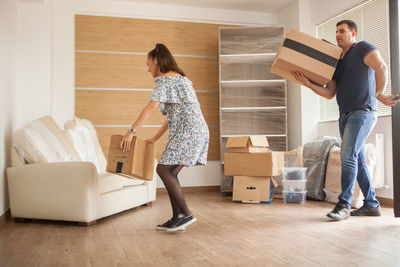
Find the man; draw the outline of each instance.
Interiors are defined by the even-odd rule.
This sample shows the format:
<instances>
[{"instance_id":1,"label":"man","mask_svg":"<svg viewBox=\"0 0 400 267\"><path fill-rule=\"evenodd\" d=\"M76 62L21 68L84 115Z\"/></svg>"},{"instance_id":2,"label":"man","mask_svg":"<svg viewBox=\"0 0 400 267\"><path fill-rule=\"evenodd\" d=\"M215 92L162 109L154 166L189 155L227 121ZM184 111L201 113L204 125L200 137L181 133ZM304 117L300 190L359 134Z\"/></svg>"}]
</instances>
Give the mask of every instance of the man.
<instances>
[{"instance_id":1,"label":"man","mask_svg":"<svg viewBox=\"0 0 400 267\"><path fill-rule=\"evenodd\" d=\"M337 23L336 36L337 44L343 51L332 80L324 87L317 85L312 82L300 72L292 72L295 78L321 96L331 100L336 95L340 113L339 122L339 129L342 140L341 151L341 179L342 193L338 196L339 201L336 206L327 216L334 220L341 220L346 219L350 216L381 216L379 201L376 198L370 175L366 163L364 143L375 124L377 119L377 99L384 104L390 106L396 105L400 100L393 99L396 95L386 95L382 94L387 82L387 68L377 49L372 45L364 41L356 42L357 25L351 20L344 20ZM355 211L350 212L356 178L365 198L363 206Z\"/></svg>"}]
</instances>

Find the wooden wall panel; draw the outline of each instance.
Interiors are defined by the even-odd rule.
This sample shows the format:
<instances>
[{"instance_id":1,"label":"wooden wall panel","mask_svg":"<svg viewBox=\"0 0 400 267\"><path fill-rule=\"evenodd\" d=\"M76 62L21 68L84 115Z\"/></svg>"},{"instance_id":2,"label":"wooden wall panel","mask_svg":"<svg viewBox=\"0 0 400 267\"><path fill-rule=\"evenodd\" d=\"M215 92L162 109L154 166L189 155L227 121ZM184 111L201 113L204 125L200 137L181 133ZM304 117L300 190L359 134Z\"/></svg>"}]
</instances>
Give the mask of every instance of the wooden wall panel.
<instances>
[{"instance_id":1,"label":"wooden wall panel","mask_svg":"<svg viewBox=\"0 0 400 267\"><path fill-rule=\"evenodd\" d=\"M75 98L76 108L75 106L76 116L90 120L95 125L131 125L138 116L146 104L149 102L152 92L148 91L123 91L101 90L76 90ZM155 111L152 116L145 124L148 125L161 125L165 119L165 117L161 115L161 112Z\"/></svg>"},{"instance_id":2,"label":"wooden wall panel","mask_svg":"<svg viewBox=\"0 0 400 267\"><path fill-rule=\"evenodd\" d=\"M88 53L76 52L76 87L113 88L132 88L149 89L154 87L154 79L148 71L146 64L146 56L142 55L111 54L93 53ZM218 90L218 58L213 58L176 57L176 61L185 72L187 76L193 83L195 90Z\"/></svg>"},{"instance_id":3,"label":"wooden wall panel","mask_svg":"<svg viewBox=\"0 0 400 267\"><path fill-rule=\"evenodd\" d=\"M208 125L215 126L219 126L219 107L218 109L219 104L218 93L200 92L199 91L196 95L201 106L201 109L204 117Z\"/></svg>"},{"instance_id":4,"label":"wooden wall panel","mask_svg":"<svg viewBox=\"0 0 400 267\"><path fill-rule=\"evenodd\" d=\"M220 160L220 136L219 127L209 127L210 137L210 143L208 153L208 160Z\"/></svg>"},{"instance_id":5,"label":"wooden wall panel","mask_svg":"<svg viewBox=\"0 0 400 267\"><path fill-rule=\"evenodd\" d=\"M209 56L218 56L218 28L223 25L199 23L169 21L138 19L78 15L75 20L76 28L76 50L83 50L111 51L138 52L147 53L154 48L156 43L164 43L175 54L185 54Z\"/></svg>"},{"instance_id":6,"label":"wooden wall panel","mask_svg":"<svg viewBox=\"0 0 400 267\"><path fill-rule=\"evenodd\" d=\"M76 90L75 97L75 106L76 117L83 118L90 120L95 125L131 125L140 113L145 105L149 102L152 92L148 91L133 91L111 90ZM218 93L198 92L197 96L201 106L202 111L208 125L219 125ZM144 124L148 125L161 125L166 118L158 109L154 113L152 117Z\"/></svg>"},{"instance_id":7,"label":"wooden wall panel","mask_svg":"<svg viewBox=\"0 0 400 267\"><path fill-rule=\"evenodd\" d=\"M107 159L109 148L109 142L112 135L124 135L128 129L124 127L97 127L96 129L99 137L99 141L104 153ZM210 143L209 147L208 160L219 160L219 127L209 127L210 135ZM139 128L136 135L143 139L148 139L154 136L159 129L158 127L147 127L143 128ZM156 156L158 160L160 158L163 151L168 140L168 133L165 133L161 138L156 144Z\"/></svg>"},{"instance_id":8,"label":"wooden wall panel","mask_svg":"<svg viewBox=\"0 0 400 267\"><path fill-rule=\"evenodd\" d=\"M75 85L77 89L75 95L76 104L75 109L77 117L89 119L95 125L107 125L107 127L96 127L103 150L107 156L110 136L114 134L122 134L126 133L126 128L114 127L120 125L129 125L136 119L142 109L148 103L152 91L118 90L118 88L141 89L154 89L154 79L148 71L146 64L147 53L154 48L156 43L163 43L170 49L178 63L192 82L196 91L205 118L210 130L210 139L209 160L219 160L219 128L214 126L219 126L218 59L218 28L224 25L124 18L79 15L75 16L75 27ZM143 127L138 130L138 135L145 139L153 136L159 128L155 127ZM157 111L144 125L160 125L165 118ZM156 151L159 158L167 141L167 134L160 141ZM195 33L195 38L190 37Z\"/></svg>"}]
</instances>

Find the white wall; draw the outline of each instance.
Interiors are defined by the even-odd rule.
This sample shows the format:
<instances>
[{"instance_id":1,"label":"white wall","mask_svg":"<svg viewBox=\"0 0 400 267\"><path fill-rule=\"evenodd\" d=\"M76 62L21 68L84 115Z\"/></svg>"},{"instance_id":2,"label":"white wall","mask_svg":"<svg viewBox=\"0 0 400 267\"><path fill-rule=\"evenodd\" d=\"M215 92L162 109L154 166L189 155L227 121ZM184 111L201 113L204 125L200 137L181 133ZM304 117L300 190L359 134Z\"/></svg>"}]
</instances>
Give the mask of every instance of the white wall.
<instances>
[{"instance_id":1,"label":"white wall","mask_svg":"<svg viewBox=\"0 0 400 267\"><path fill-rule=\"evenodd\" d=\"M17 107L16 99L17 85L17 41L18 13L17 2L13 0L2 0L0 3L0 84L0 167L0 217L9 208L8 198L6 176L6 167L9 166L10 160L10 154L9 150L11 141L11 135L15 127L15 122Z\"/></svg>"},{"instance_id":2,"label":"white wall","mask_svg":"<svg viewBox=\"0 0 400 267\"><path fill-rule=\"evenodd\" d=\"M18 118L18 128L29 122L45 115L52 114L51 97L52 99L51 76L52 71L51 66L51 27L51 1L39 0L32 1L21 1L19 8L18 32L19 46L19 71Z\"/></svg>"},{"instance_id":3,"label":"white wall","mask_svg":"<svg viewBox=\"0 0 400 267\"><path fill-rule=\"evenodd\" d=\"M302 98L300 85L290 81L288 81L287 88L287 95L288 117L288 144L289 150L296 148L302 144L302 123L301 102ZM299 15L299 1L294 1L293 3L280 10L278 14L278 25L284 25L286 32L292 28L299 29L300 20Z\"/></svg>"},{"instance_id":4,"label":"white wall","mask_svg":"<svg viewBox=\"0 0 400 267\"><path fill-rule=\"evenodd\" d=\"M288 90L288 103L289 147L292 149L309 141L316 137L328 136L339 136L338 125L336 121L332 122L318 123L318 96L309 89L293 83L289 83ZM278 14L278 22L287 26L299 29L301 31L310 34L314 34L315 30L315 26L343 12L364 2L363 0L339 0L335 1L325 0L298 0L281 10ZM388 117L381 117L378 121L367 142L375 144L375 133L383 133L385 142L385 180L389 188L376 190L379 197L393 198L392 148L391 143L392 138L391 131L391 119Z\"/></svg>"},{"instance_id":5,"label":"white wall","mask_svg":"<svg viewBox=\"0 0 400 267\"><path fill-rule=\"evenodd\" d=\"M294 149L312 140L317 137L318 115L318 96L313 93L310 89L295 83L289 81L287 94L288 100L288 124L289 150ZM312 3L311 0L297 0L279 11L278 16L278 23L284 25L287 31L293 28L309 34L313 35L314 31L311 22L311 7Z\"/></svg>"}]
</instances>

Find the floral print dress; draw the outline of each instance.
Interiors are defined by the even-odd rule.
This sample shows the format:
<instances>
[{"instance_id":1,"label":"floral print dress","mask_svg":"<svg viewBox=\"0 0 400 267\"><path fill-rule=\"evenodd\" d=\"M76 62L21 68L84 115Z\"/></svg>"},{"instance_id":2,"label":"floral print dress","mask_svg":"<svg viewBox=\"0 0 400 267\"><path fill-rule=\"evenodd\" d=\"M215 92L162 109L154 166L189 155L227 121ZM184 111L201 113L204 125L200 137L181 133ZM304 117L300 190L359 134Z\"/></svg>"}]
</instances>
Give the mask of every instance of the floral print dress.
<instances>
[{"instance_id":1,"label":"floral print dress","mask_svg":"<svg viewBox=\"0 0 400 267\"><path fill-rule=\"evenodd\" d=\"M159 164L168 165L182 165L186 166L205 165L207 161L207 157L209 141L209 130L201 111L200 106L191 81L187 77L181 76L160 76L155 79L155 86L150 101L157 101L161 102L159 107L162 114L167 116L168 124L168 142L159 162Z\"/></svg>"}]
</instances>

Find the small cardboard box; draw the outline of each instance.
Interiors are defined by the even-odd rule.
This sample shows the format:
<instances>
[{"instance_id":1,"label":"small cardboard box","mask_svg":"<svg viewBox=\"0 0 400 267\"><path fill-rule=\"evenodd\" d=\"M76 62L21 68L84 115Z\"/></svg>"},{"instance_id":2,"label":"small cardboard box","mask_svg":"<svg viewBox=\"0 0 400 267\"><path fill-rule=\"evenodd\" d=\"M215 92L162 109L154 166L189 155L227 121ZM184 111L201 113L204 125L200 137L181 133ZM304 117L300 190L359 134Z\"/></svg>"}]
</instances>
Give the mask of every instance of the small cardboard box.
<instances>
[{"instance_id":1,"label":"small cardboard box","mask_svg":"<svg viewBox=\"0 0 400 267\"><path fill-rule=\"evenodd\" d=\"M269 145L266 137L264 136L242 136L238 137L229 137L227 141L226 146L229 152L243 152L252 153L267 152L268 150Z\"/></svg>"},{"instance_id":2,"label":"small cardboard box","mask_svg":"<svg viewBox=\"0 0 400 267\"><path fill-rule=\"evenodd\" d=\"M133 137L131 144L131 148L129 151L123 152L120 147L120 143L123 137L122 135L113 135L110 141L110 145L107 162L107 166L106 171L112 173L119 173L126 174L123 176L131 176L145 180L152 180L154 175L155 151L155 146L141 139L136 136Z\"/></svg>"},{"instance_id":3,"label":"small cardboard box","mask_svg":"<svg viewBox=\"0 0 400 267\"><path fill-rule=\"evenodd\" d=\"M269 177L240 176L234 176L233 185L233 201L240 201L243 203L270 203L272 198L271 189L271 182Z\"/></svg>"},{"instance_id":4,"label":"small cardboard box","mask_svg":"<svg viewBox=\"0 0 400 267\"><path fill-rule=\"evenodd\" d=\"M287 34L285 38L282 42L270 71L272 73L284 78L301 84L289 71L300 71L313 82L322 86L328 83L332 78L342 51L340 47L322 40L316 38L310 35L291 29Z\"/></svg>"},{"instance_id":5,"label":"small cardboard box","mask_svg":"<svg viewBox=\"0 0 400 267\"><path fill-rule=\"evenodd\" d=\"M229 176L275 176L283 174L281 168L284 167L284 152L264 152L260 153L224 153L224 175Z\"/></svg>"}]
</instances>

